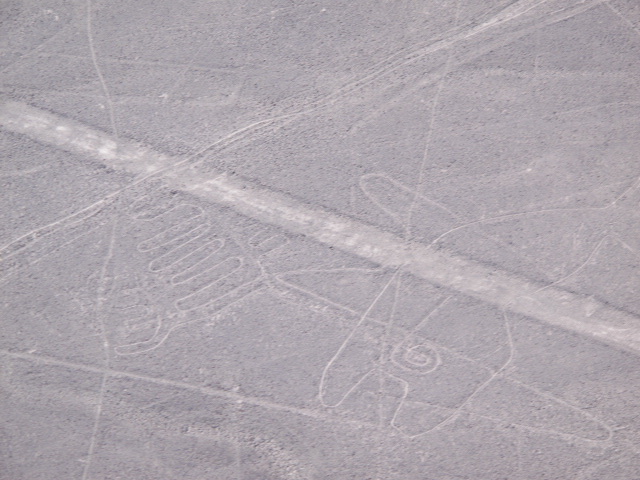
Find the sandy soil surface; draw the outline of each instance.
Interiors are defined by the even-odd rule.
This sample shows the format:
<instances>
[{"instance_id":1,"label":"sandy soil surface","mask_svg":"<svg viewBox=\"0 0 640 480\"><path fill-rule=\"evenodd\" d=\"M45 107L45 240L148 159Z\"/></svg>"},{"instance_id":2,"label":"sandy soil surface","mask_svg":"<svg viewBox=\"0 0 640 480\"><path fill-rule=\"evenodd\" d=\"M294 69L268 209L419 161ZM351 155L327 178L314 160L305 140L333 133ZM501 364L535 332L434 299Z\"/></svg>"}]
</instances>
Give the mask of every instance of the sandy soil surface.
<instances>
[{"instance_id":1,"label":"sandy soil surface","mask_svg":"<svg viewBox=\"0 0 640 480\"><path fill-rule=\"evenodd\" d=\"M15 1L0 7L0 479L264 480L268 479L491 480L640 478L640 9L633 0L255 1Z\"/></svg>"}]
</instances>

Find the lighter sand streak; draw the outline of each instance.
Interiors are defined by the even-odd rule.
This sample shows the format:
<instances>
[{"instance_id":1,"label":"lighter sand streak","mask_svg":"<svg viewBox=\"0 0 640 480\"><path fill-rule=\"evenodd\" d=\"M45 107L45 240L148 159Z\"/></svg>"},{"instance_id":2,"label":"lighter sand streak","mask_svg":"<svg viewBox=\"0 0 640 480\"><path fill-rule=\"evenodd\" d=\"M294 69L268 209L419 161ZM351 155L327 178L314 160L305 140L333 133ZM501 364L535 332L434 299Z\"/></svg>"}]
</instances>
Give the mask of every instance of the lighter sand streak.
<instances>
[{"instance_id":1,"label":"lighter sand streak","mask_svg":"<svg viewBox=\"0 0 640 480\"><path fill-rule=\"evenodd\" d=\"M407 241L377 228L317 207L308 206L294 199L223 172L202 174L183 158L164 155L136 142L122 141L118 143L108 135L78 123L19 102L10 101L0 105L0 124L7 130L79 155L88 156L110 167L143 176L160 174L170 186L232 209L256 220L277 226L289 232L302 235L388 268L400 268L422 279L570 331L595 338L624 349L640 354L640 318L589 297L580 296L555 287L542 288L537 284L474 261L421 244Z\"/></svg>"}]
</instances>

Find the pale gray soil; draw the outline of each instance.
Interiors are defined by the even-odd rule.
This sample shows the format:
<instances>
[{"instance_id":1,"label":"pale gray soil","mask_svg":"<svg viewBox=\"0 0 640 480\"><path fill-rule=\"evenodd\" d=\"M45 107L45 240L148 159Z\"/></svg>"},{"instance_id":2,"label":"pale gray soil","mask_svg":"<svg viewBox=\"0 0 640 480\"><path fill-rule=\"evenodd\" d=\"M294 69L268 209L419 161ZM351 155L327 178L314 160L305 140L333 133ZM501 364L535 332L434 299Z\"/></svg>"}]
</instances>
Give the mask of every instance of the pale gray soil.
<instances>
[{"instance_id":1,"label":"pale gray soil","mask_svg":"<svg viewBox=\"0 0 640 480\"><path fill-rule=\"evenodd\" d=\"M15 1L0 3L0 437L0 480L380 479L415 480L640 479L640 8L634 0L220 1Z\"/></svg>"}]
</instances>

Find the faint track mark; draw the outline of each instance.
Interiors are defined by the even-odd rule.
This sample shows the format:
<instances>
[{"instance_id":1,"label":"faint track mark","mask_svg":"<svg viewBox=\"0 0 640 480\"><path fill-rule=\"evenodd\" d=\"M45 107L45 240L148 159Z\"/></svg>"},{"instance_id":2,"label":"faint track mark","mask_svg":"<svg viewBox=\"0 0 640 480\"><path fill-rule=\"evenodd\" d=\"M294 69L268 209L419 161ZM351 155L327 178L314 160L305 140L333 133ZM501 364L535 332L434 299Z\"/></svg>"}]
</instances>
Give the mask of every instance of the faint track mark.
<instances>
[{"instance_id":1,"label":"faint track mark","mask_svg":"<svg viewBox=\"0 0 640 480\"><path fill-rule=\"evenodd\" d=\"M172 380L108 368L61 360L45 356L0 349L0 353L8 356L51 365L56 365L78 370L103 374L107 377L124 378L157 384L200 393L206 395L225 399L234 402L246 403L252 405L275 411L281 411L332 423L341 424L349 424L359 428L363 427L372 428L371 424L329 414L320 410L290 406L255 397L244 395L231 391L196 385L185 382Z\"/></svg>"},{"instance_id":2,"label":"faint track mark","mask_svg":"<svg viewBox=\"0 0 640 480\"><path fill-rule=\"evenodd\" d=\"M92 17L92 0L87 0L86 5L87 12L86 17L86 26L88 43L93 64L104 94L107 105L112 132L117 144L119 137L113 102L98 61L93 38Z\"/></svg>"}]
</instances>

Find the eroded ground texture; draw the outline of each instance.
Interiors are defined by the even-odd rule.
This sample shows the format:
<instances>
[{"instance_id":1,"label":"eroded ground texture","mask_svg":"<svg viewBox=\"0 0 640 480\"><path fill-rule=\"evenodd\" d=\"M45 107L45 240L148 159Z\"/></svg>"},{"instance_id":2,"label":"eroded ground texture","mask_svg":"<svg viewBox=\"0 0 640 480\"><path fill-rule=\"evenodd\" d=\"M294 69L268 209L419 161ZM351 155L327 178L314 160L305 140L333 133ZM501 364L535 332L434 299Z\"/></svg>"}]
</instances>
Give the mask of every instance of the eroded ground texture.
<instances>
[{"instance_id":1,"label":"eroded ground texture","mask_svg":"<svg viewBox=\"0 0 640 480\"><path fill-rule=\"evenodd\" d=\"M0 195L0 478L4 480L208 479L271 480L640 479L640 8L635 0L348 0L264 0L110 1L14 0L0 4Z\"/></svg>"}]
</instances>

